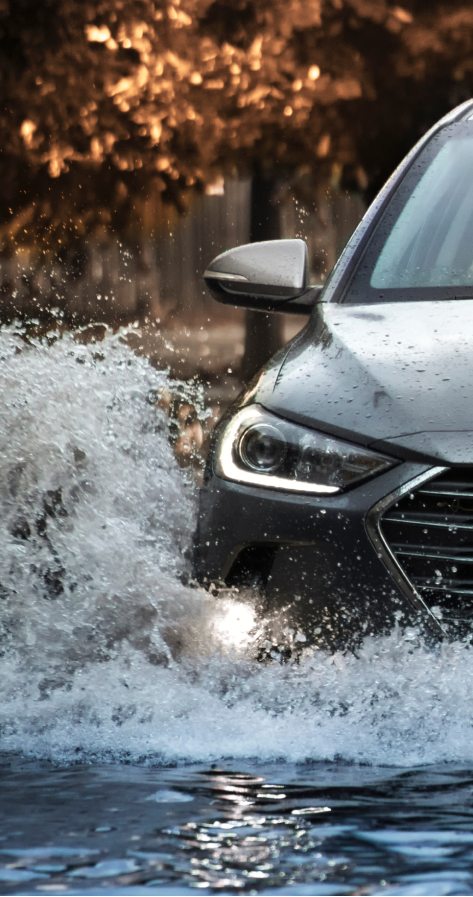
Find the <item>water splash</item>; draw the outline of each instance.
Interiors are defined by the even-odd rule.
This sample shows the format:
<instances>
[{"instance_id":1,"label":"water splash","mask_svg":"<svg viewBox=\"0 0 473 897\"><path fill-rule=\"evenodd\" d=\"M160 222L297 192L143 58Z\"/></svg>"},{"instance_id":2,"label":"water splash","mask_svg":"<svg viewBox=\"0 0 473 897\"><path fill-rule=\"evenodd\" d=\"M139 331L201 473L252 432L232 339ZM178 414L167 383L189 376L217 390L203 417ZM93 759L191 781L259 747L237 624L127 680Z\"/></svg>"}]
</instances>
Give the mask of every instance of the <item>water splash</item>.
<instances>
[{"instance_id":1,"label":"water splash","mask_svg":"<svg viewBox=\"0 0 473 897\"><path fill-rule=\"evenodd\" d=\"M80 758L131 759L137 762L213 761L223 756L291 760L344 758L352 761L408 765L446 760L470 761L473 756L471 694L473 687L473 656L467 645L456 643L429 650L413 632L395 631L389 638L367 639L357 657L306 649L298 665L257 665L252 648L256 620L251 606L228 595L216 599L186 584L189 573L189 552L195 520L196 494L191 478L178 467L169 443L167 418L155 403L159 389L169 388L168 377L134 355L119 334L108 334L102 343L83 345L68 334L50 345L34 340L27 344L14 326L0 332L2 407L0 411L0 502L1 506L0 609L1 681L0 730L2 747L64 762Z\"/></svg>"}]
</instances>

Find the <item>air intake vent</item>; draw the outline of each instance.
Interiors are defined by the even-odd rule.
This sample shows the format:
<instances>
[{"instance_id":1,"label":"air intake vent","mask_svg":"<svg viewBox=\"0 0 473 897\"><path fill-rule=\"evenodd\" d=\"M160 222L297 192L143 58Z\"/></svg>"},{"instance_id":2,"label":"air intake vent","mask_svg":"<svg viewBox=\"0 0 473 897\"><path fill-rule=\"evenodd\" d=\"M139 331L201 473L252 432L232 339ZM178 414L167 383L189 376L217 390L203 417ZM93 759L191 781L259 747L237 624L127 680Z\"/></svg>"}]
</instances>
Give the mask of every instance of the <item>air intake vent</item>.
<instances>
[{"instance_id":1,"label":"air intake vent","mask_svg":"<svg viewBox=\"0 0 473 897\"><path fill-rule=\"evenodd\" d=\"M405 495L382 516L380 523L382 534L402 569L425 603L434 613L439 607L443 618L473 619L473 469L468 468L447 471Z\"/></svg>"}]
</instances>

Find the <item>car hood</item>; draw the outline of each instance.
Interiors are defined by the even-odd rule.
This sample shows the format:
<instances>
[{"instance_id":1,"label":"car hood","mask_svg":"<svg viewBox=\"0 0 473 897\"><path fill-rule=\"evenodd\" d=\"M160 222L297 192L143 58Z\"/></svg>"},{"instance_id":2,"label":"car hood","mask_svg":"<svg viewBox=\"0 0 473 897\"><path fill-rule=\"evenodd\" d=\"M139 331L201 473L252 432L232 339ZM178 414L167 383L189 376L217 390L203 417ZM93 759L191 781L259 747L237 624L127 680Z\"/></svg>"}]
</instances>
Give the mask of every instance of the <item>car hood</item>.
<instances>
[{"instance_id":1,"label":"car hood","mask_svg":"<svg viewBox=\"0 0 473 897\"><path fill-rule=\"evenodd\" d=\"M424 301L361 306L321 305L303 334L294 339L284 359L263 375L253 392L254 399L279 415L367 445L374 445L404 457L420 457L448 463L473 463L473 299L434 302Z\"/></svg>"}]
</instances>

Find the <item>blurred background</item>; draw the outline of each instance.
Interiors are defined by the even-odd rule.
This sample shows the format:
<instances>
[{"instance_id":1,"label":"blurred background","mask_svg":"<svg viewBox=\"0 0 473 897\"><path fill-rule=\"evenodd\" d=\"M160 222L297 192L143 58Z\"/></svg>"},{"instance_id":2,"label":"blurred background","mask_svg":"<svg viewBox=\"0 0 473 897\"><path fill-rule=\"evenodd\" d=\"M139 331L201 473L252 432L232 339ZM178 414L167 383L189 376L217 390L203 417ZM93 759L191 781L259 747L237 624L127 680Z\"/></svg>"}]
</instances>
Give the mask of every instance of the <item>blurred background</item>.
<instances>
[{"instance_id":1,"label":"blurred background","mask_svg":"<svg viewBox=\"0 0 473 897\"><path fill-rule=\"evenodd\" d=\"M98 339L106 326L127 328L124 338L158 367L169 367L173 377L201 385L212 411L202 429L189 392L179 400L162 396L180 434L183 464L225 406L276 349L295 334L305 320L218 306L204 289L201 274L213 256L233 246L256 240L299 236L308 242L312 283L323 282L374 195L414 142L444 113L473 94L473 6L461 0L407 0L402 6L383 0L85 0L0 0L0 123L0 321L21 318L28 329L49 339L55 330L74 329L80 339Z\"/></svg>"}]
</instances>

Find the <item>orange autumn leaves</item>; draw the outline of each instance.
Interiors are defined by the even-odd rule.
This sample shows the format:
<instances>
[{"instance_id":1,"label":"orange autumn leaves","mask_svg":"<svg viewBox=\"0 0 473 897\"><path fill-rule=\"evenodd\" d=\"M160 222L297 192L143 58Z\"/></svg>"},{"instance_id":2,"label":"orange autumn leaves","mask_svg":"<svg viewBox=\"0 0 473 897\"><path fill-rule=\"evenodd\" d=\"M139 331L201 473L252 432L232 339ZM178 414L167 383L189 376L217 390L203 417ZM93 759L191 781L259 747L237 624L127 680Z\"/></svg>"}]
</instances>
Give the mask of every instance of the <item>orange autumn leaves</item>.
<instances>
[{"instance_id":1,"label":"orange autumn leaves","mask_svg":"<svg viewBox=\"0 0 473 897\"><path fill-rule=\"evenodd\" d=\"M3 136L0 220L4 222L2 235L18 241L37 229L56 241L82 237L98 226L123 231L143 196L155 192L178 207L184 206L186 193L215 180L218 173L232 166L251 168L256 161L287 171L304 165L322 180L334 169L358 172L359 187L381 176L425 123L421 116L437 115L454 102L460 84L467 94L472 73L473 13L470 3L410 0L402 6L382 0L103 0L45 0L40 4L31 0L1 1L0 6L0 88L3 92L0 116Z\"/></svg>"}]
</instances>

